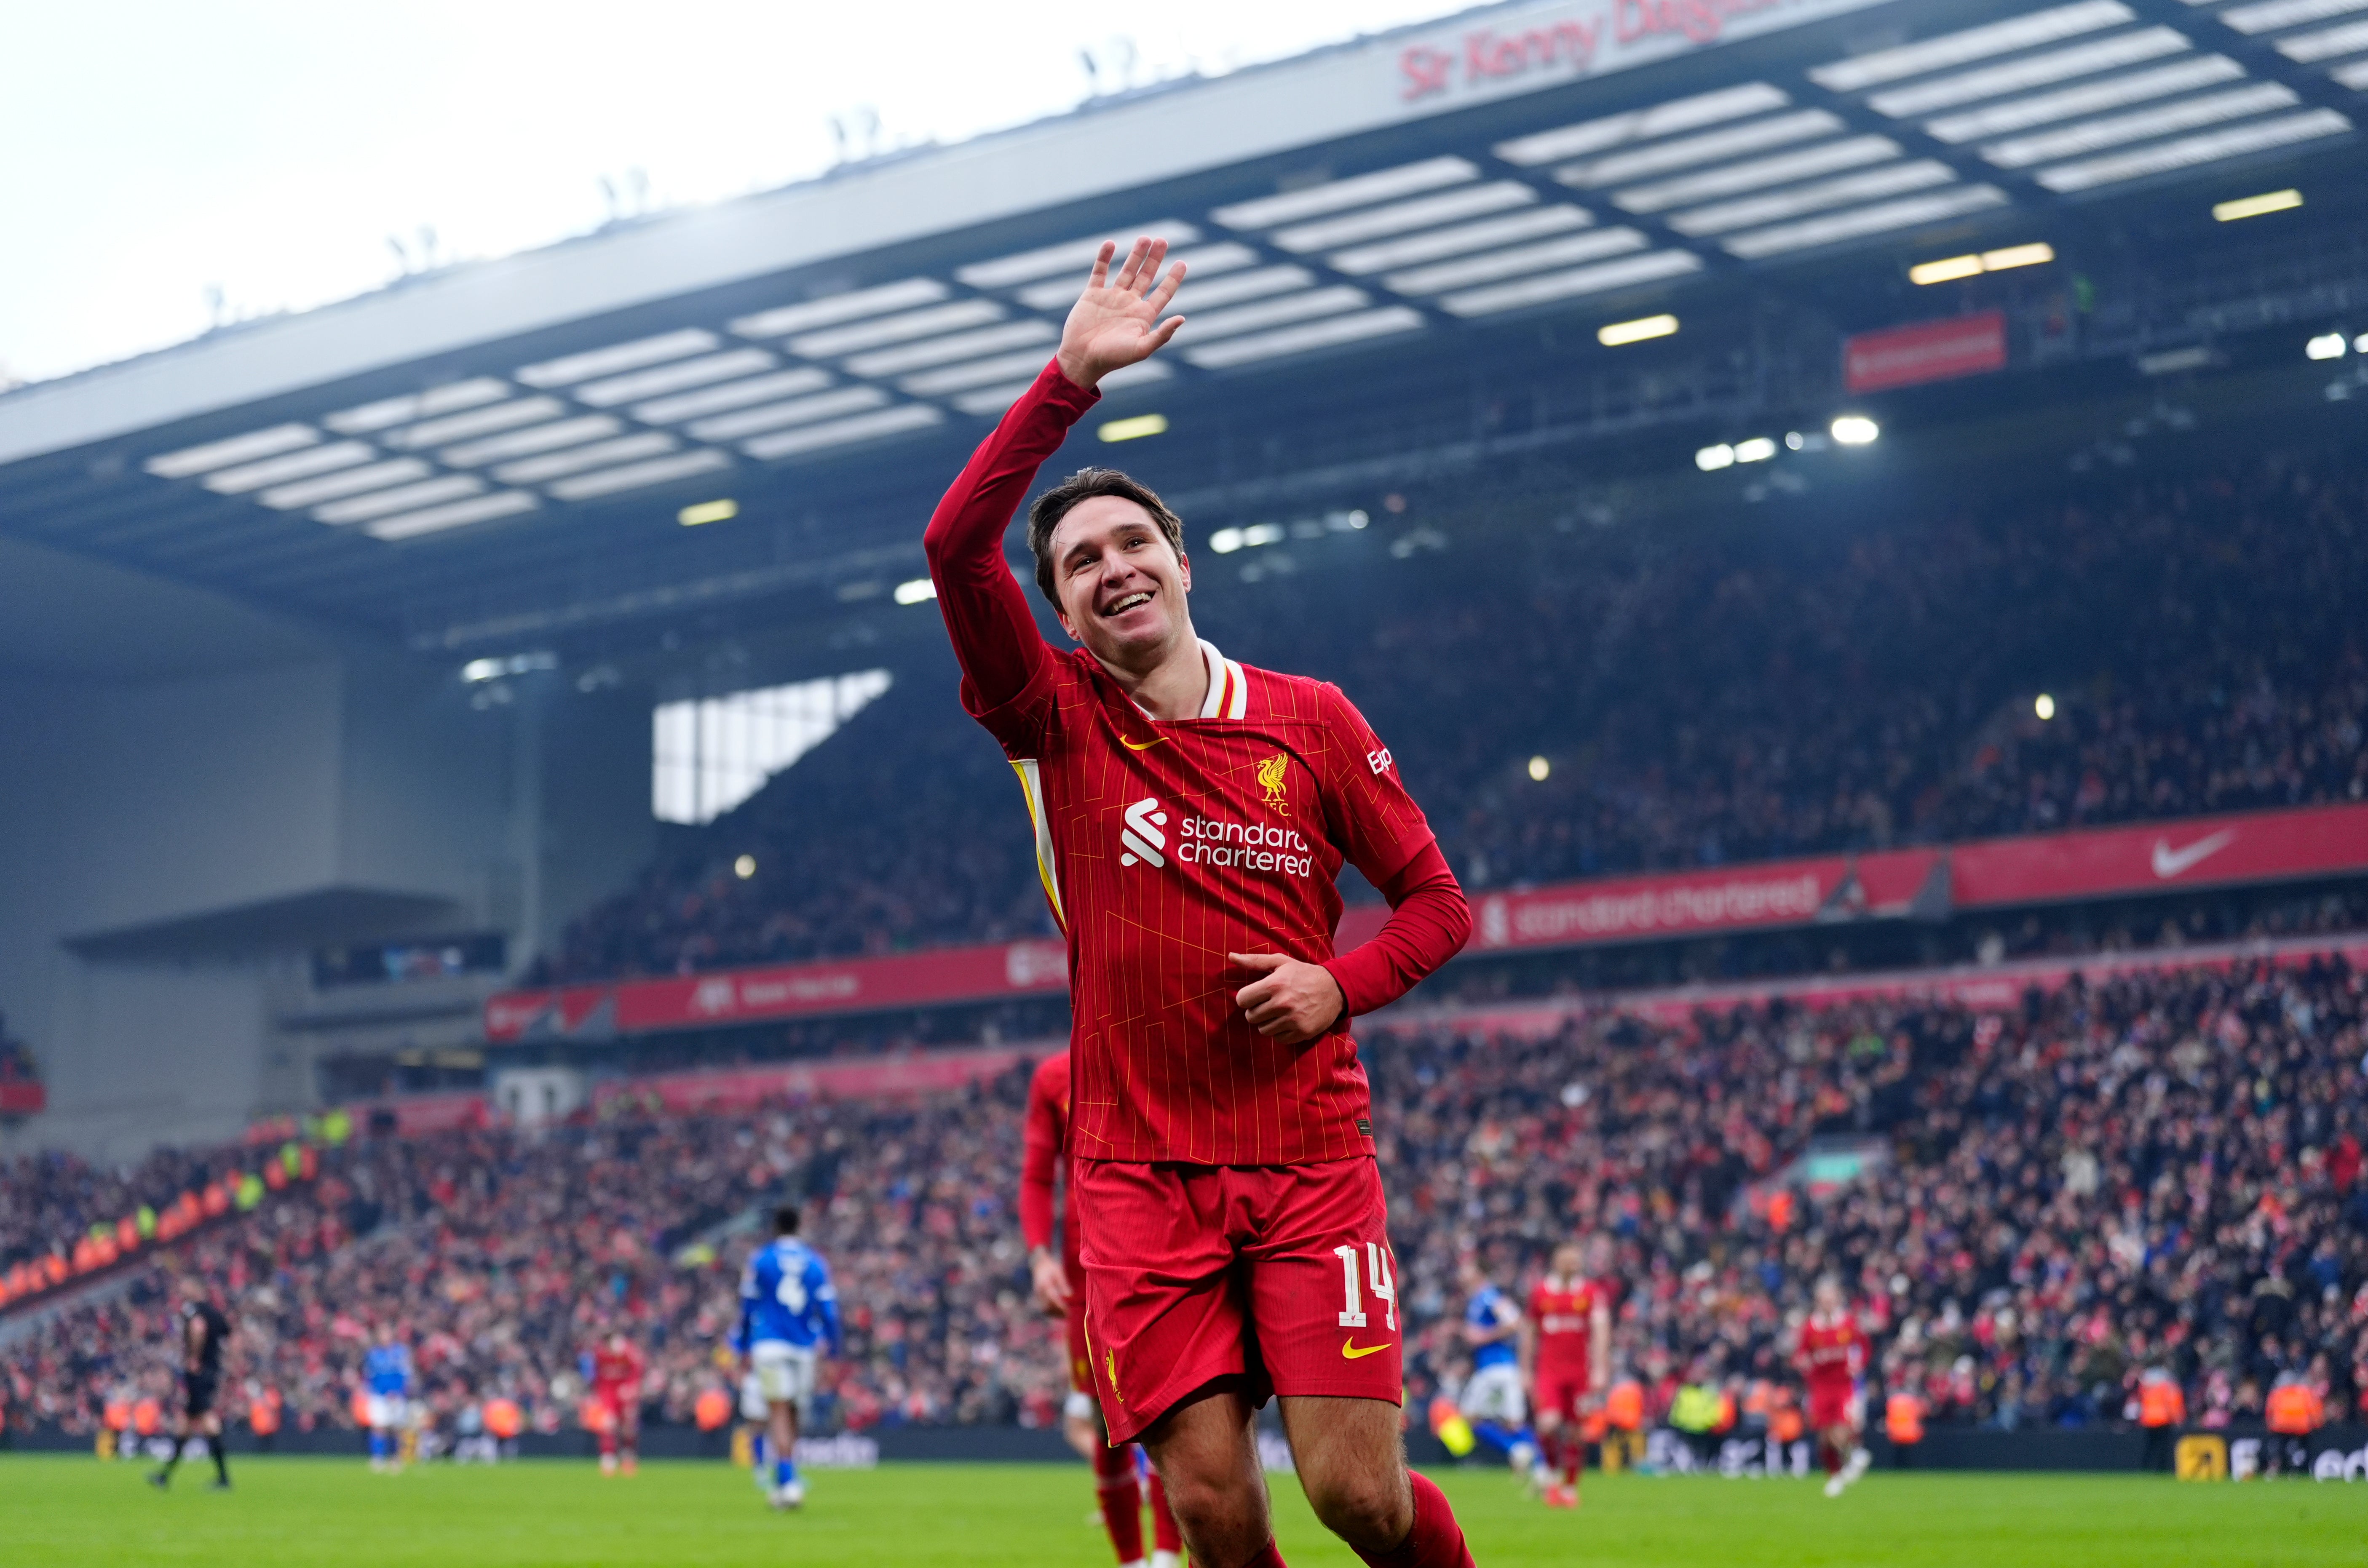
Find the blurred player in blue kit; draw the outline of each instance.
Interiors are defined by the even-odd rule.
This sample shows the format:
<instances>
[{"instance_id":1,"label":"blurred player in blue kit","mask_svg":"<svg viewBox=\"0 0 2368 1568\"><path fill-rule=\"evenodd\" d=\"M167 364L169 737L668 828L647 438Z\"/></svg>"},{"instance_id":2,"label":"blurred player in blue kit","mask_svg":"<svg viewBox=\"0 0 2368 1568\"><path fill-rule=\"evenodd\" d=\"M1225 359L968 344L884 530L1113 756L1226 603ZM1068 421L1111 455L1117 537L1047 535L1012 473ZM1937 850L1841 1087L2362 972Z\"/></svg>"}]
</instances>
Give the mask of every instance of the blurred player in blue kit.
<instances>
[{"instance_id":1,"label":"blurred player in blue kit","mask_svg":"<svg viewBox=\"0 0 2368 1568\"><path fill-rule=\"evenodd\" d=\"M1519 1363L1518 1336L1523 1315L1518 1303L1486 1276L1475 1258L1466 1257L1459 1267L1459 1282L1467 1298L1463 1336L1471 1352L1473 1371L1463 1391L1458 1408L1473 1428L1474 1435L1505 1456L1513 1470L1535 1483L1540 1450L1528 1424L1527 1403Z\"/></svg>"},{"instance_id":2,"label":"blurred player in blue kit","mask_svg":"<svg viewBox=\"0 0 2368 1568\"><path fill-rule=\"evenodd\" d=\"M364 1361L365 1398L371 1470L391 1474L402 1469L402 1432L407 1421L414 1367L409 1347L401 1341L393 1324L381 1324Z\"/></svg>"},{"instance_id":3,"label":"blurred player in blue kit","mask_svg":"<svg viewBox=\"0 0 2368 1568\"><path fill-rule=\"evenodd\" d=\"M768 1408L767 1446L774 1470L768 1499L777 1510L799 1507L805 1494L792 1459L797 1433L814 1390L820 1356L841 1352L842 1332L836 1294L825 1261L797 1236L801 1217L795 1206L782 1206L773 1214L774 1238L751 1255L742 1276L740 1320L731 1341L746 1372L754 1375Z\"/></svg>"}]
</instances>

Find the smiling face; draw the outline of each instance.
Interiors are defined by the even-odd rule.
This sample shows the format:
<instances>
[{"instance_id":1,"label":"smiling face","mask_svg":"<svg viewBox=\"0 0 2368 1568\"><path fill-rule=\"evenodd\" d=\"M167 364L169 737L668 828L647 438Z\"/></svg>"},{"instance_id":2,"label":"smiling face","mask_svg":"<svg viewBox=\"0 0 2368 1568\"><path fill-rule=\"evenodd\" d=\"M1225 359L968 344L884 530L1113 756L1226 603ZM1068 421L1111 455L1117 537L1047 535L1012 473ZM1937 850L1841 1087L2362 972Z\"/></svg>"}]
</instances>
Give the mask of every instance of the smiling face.
<instances>
[{"instance_id":1,"label":"smiling face","mask_svg":"<svg viewBox=\"0 0 2368 1568\"><path fill-rule=\"evenodd\" d=\"M1187 601L1190 582L1190 562L1169 541L1156 520L1140 504L1119 495L1091 495L1078 502L1064 515L1051 536L1049 556L1063 627L1104 663L1121 668L1141 668L1156 662L1178 642L1194 639Z\"/></svg>"}]
</instances>

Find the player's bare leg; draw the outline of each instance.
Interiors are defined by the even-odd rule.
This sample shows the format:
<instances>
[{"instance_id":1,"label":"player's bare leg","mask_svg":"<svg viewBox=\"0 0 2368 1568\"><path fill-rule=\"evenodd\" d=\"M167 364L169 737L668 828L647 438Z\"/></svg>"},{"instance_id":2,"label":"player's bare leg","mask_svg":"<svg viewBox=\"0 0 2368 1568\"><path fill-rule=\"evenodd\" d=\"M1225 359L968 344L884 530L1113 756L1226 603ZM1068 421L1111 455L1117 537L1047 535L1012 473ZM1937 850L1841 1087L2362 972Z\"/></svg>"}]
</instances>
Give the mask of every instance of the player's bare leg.
<instances>
[{"instance_id":1,"label":"player's bare leg","mask_svg":"<svg viewBox=\"0 0 2368 1568\"><path fill-rule=\"evenodd\" d=\"M1193 1562L1201 1568L1278 1568L1283 1562L1273 1543L1269 1500L1252 1431L1252 1410L1241 1392L1220 1389L1168 1410L1140 1438L1151 1455Z\"/></svg>"},{"instance_id":2,"label":"player's bare leg","mask_svg":"<svg viewBox=\"0 0 2368 1568\"><path fill-rule=\"evenodd\" d=\"M1551 1408L1540 1408L1535 1414L1536 1432L1540 1449L1540 1469L1544 1478L1538 1489L1542 1499L1549 1507L1576 1507L1576 1491L1562 1476L1567 1473L1568 1466L1565 1458L1565 1446L1569 1437L1568 1429L1558 1412Z\"/></svg>"},{"instance_id":3,"label":"player's bare leg","mask_svg":"<svg viewBox=\"0 0 2368 1568\"><path fill-rule=\"evenodd\" d=\"M1853 1478L1847 1471L1855 1446L1855 1433L1848 1424L1839 1424L1822 1429L1818 1435L1821 1456L1828 1478L1824 1491L1827 1497L1839 1497Z\"/></svg>"},{"instance_id":4,"label":"player's bare leg","mask_svg":"<svg viewBox=\"0 0 2368 1568\"><path fill-rule=\"evenodd\" d=\"M1136 1474L1133 1444L1110 1446L1099 1410L1093 1407L1089 1396L1072 1395L1072 1404L1064 1411L1062 1425L1064 1437L1094 1471L1099 1512L1121 1568L1135 1568L1144 1562L1142 1518L1143 1491ZM1074 1402L1084 1399L1083 1408Z\"/></svg>"},{"instance_id":5,"label":"player's bare leg","mask_svg":"<svg viewBox=\"0 0 2368 1568\"><path fill-rule=\"evenodd\" d=\"M1317 1517L1373 1568L1471 1568L1474 1561L1451 1508L1436 1485L1406 1466L1400 1407L1383 1400L1329 1396L1292 1396L1281 1399L1281 1414L1303 1487Z\"/></svg>"},{"instance_id":6,"label":"player's bare leg","mask_svg":"<svg viewBox=\"0 0 2368 1568\"><path fill-rule=\"evenodd\" d=\"M1146 1490L1154 1528L1154 1548L1149 1568L1184 1568L1183 1543L1179 1527L1167 1498L1165 1484L1155 1463L1150 1465Z\"/></svg>"},{"instance_id":7,"label":"player's bare leg","mask_svg":"<svg viewBox=\"0 0 2368 1568\"><path fill-rule=\"evenodd\" d=\"M775 1465L776 1483L769 1494L776 1508L796 1508L803 1504L803 1487L795 1473L793 1458L798 1426L797 1407L793 1401L777 1400L770 1403L768 1436Z\"/></svg>"}]
</instances>

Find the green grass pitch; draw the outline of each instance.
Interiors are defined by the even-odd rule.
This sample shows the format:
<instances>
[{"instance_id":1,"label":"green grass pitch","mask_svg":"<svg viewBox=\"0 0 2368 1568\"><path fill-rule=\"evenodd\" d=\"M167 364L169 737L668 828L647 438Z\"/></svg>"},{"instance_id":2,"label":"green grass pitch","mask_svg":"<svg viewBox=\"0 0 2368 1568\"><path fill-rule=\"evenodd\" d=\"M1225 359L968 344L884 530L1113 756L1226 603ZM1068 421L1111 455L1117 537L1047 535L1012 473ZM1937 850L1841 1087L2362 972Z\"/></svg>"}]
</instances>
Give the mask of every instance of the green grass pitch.
<instances>
[{"instance_id":1,"label":"green grass pitch","mask_svg":"<svg viewBox=\"0 0 2368 1568\"><path fill-rule=\"evenodd\" d=\"M766 1511L745 1473L718 1463L651 1463L633 1480L602 1479L590 1463L528 1462L488 1468L436 1465L393 1477L370 1474L359 1460L293 1459L235 1460L234 1492L210 1494L202 1459L185 1464L169 1494L142 1484L144 1466L66 1456L0 1457L0 1562L13 1568L69 1564L327 1564L346 1568L464 1563L802 1568L904 1564L970 1568L1101 1568L1110 1562L1084 1466L905 1464L865 1472L811 1471L807 1509L783 1517ZM2300 1482L2184 1485L2161 1478L1875 1473L1840 1501L1827 1501L1816 1482L1589 1476L1582 1512L1549 1513L1522 1498L1500 1473L1457 1471L1443 1477L1483 1568L1743 1568L1759 1563L1788 1568L2310 1568L2368 1563L2368 1488ZM1274 1477L1280 1542L1293 1568L1355 1568L1355 1558L1317 1527L1289 1477Z\"/></svg>"}]
</instances>

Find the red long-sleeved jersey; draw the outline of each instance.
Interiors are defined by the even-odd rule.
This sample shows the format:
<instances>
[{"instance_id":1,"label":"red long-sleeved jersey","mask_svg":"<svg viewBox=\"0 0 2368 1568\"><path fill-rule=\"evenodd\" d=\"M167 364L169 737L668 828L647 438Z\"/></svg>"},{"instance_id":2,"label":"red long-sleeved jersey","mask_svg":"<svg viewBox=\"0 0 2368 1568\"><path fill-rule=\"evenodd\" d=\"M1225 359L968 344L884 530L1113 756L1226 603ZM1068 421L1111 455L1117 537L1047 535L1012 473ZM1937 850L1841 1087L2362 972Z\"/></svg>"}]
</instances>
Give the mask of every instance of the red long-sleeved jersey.
<instances>
[{"instance_id":1,"label":"red long-sleeved jersey","mask_svg":"<svg viewBox=\"0 0 2368 1568\"><path fill-rule=\"evenodd\" d=\"M1056 1218L1055 1184L1066 1153L1071 1090L1071 1052L1064 1051L1046 1057L1031 1074L1025 1115L1019 1211L1025 1244L1030 1249L1051 1245ZM1062 1227L1062 1259L1073 1276L1079 1271L1077 1228L1074 1222Z\"/></svg>"},{"instance_id":2,"label":"red long-sleeved jersey","mask_svg":"<svg viewBox=\"0 0 2368 1568\"><path fill-rule=\"evenodd\" d=\"M1369 1089L1348 1028L1349 1017L1392 1001L1457 951L1469 930L1469 911L1389 753L1337 687L1241 665L1204 642L1208 695L1196 719L1154 722L1087 651L1058 654L1043 640L1003 555L1002 536L1040 465L1095 399L1050 364L972 459L932 517L925 540L940 607L964 672L963 705L1003 745L1023 784L1046 896L1068 939L1072 1016L1072 1154L1078 1158L1249 1165L1311 1163L1372 1153ZM1229 962L1228 952L1279 952L1328 968L1349 1006L1318 1040L1289 1047L1258 1033L1232 999L1254 976ZM1394 902L1383 933L1349 955L1335 955L1338 869L1352 862Z\"/></svg>"}]
</instances>

